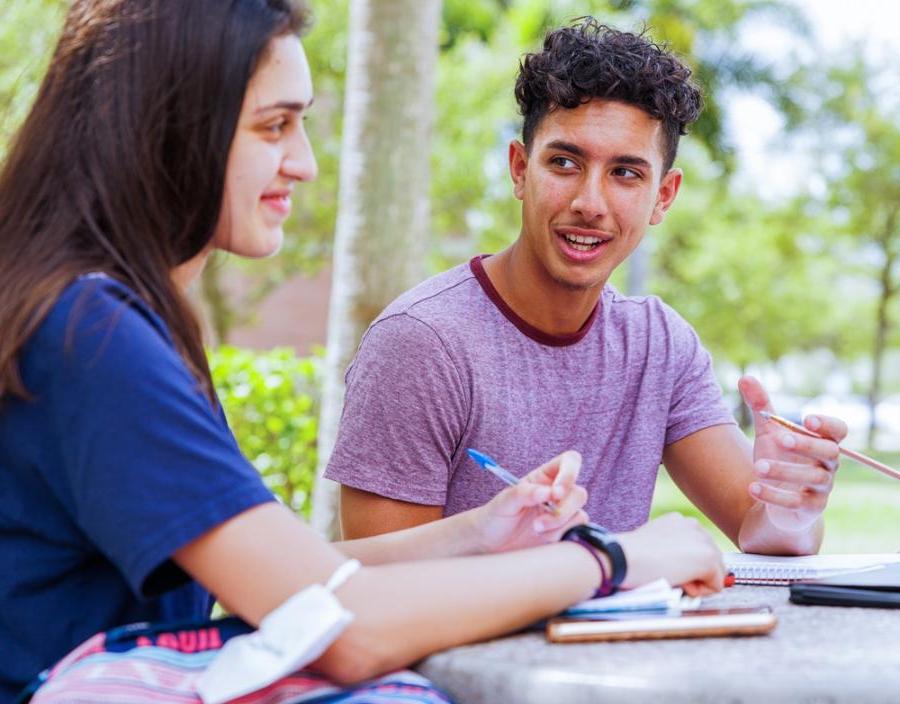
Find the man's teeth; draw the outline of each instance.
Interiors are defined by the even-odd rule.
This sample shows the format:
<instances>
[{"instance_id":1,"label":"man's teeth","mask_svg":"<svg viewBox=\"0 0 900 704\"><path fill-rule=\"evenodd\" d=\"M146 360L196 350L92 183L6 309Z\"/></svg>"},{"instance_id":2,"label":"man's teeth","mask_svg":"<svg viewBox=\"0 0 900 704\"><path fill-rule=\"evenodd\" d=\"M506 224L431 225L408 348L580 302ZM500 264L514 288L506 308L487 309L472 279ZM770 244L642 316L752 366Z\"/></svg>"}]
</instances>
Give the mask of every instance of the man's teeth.
<instances>
[{"instance_id":1,"label":"man's teeth","mask_svg":"<svg viewBox=\"0 0 900 704\"><path fill-rule=\"evenodd\" d=\"M602 242L601 238L593 236L581 236L566 234L563 236L567 243L575 249L581 251L590 251Z\"/></svg>"}]
</instances>

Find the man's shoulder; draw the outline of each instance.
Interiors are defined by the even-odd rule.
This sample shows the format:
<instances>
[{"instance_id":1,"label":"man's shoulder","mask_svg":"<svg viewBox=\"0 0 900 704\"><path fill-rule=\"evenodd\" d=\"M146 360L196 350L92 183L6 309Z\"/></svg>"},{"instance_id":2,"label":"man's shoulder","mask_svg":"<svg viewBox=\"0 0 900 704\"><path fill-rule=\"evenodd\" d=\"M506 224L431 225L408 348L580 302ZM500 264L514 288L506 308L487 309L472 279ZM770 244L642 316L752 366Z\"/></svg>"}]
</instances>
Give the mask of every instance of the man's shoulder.
<instances>
[{"instance_id":1,"label":"man's shoulder","mask_svg":"<svg viewBox=\"0 0 900 704\"><path fill-rule=\"evenodd\" d=\"M173 363L180 363L168 328L159 316L128 286L108 276L98 274L79 277L66 286L23 348L20 362L22 374L27 386L35 392L50 389L55 385L80 383L93 384L99 379L105 379L111 385L167 368Z\"/></svg>"},{"instance_id":2,"label":"man's shoulder","mask_svg":"<svg viewBox=\"0 0 900 704\"><path fill-rule=\"evenodd\" d=\"M654 295L625 295L613 286L608 284L603 290L603 304L607 306L613 321L629 320L655 322L670 326L690 326L683 317L671 306L658 296Z\"/></svg>"},{"instance_id":3,"label":"man's shoulder","mask_svg":"<svg viewBox=\"0 0 900 704\"><path fill-rule=\"evenodd\" d=\"M468 263L463 263L426 280L403 293L385 308L383 312L376 318L375 323L400 316L406 316L431 326L441 327L447 323L452 323L461 315L472 312L473 306L477 305L480 299L485 299L483 292Z\"/></svg>"},{"instance_id":4,"label":"man's shoulder","mask_svg":"<svg viewBox=\"0 0 900 704\"><path fill-rule=\"evenodd\" d=\"M697 359L698 352L705 352L701 339L691 323L658 296L626 296L608 286L603 295L608 296L610 304L604 317L606 330L603 334L608 345L611 341L623 345L628 341L634 350L640 349L657 361L666 357L676 360L687 361Z\"/></svg>"}]
</instances>

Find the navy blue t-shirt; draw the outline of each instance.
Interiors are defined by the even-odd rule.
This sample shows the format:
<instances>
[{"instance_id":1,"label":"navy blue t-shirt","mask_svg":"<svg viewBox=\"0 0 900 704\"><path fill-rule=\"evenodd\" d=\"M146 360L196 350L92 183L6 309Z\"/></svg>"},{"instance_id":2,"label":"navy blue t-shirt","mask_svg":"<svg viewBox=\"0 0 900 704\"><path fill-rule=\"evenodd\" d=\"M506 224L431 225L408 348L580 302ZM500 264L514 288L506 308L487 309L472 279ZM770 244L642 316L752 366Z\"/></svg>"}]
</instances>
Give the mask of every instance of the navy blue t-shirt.
<instances>
[{"instance_id":1,"label":"navy blue t-shirt","mask_svg":"<svg viewBox=\"0 0 900 704\"><path fill-rule=\"evenodd\" d=\"M169 559L175 551L237 514L274 498L237 446L221 410L213 407L173 346L167 326L129 288L103 275L88 275L69 286L24 349L20 369L33 401L7 398L0 402L0 703L9 701L29 680L94 633L131 622L207 618L212 598Z\"/></svg>"}]
</instances>

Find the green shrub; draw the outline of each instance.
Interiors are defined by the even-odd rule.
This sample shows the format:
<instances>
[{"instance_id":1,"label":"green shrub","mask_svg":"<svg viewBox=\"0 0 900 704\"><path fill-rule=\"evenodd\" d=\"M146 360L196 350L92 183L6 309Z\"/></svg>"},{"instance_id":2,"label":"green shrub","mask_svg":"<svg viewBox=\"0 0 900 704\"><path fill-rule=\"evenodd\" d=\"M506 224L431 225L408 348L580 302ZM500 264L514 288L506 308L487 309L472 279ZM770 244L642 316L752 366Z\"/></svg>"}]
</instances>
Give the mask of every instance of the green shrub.
<instances>
[{"instance_id":1,"label":"green shrub","mask_svg":"<svg viewBox=\"0 0 900 704\"><path fill-rule=\"evenodd\" d=\"M291 348L277 348L263 353L224 345L208 354L214 382L230 425L241 449L260 473L271 490L293 510L308 518L311 508L311 495L316 473L317 457L316 448L319 394L318 357L300 358Z\"/></svg>"}]
</instances>

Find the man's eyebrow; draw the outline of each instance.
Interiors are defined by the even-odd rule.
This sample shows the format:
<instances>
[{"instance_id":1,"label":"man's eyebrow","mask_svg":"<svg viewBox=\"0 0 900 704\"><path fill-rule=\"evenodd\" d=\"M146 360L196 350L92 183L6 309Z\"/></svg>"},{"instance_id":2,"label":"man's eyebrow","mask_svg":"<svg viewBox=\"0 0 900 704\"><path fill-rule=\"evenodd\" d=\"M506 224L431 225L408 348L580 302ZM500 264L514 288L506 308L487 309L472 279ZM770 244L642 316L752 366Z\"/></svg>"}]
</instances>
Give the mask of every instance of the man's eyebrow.
<instances>
[{"instance_id":1,"label":"man's eyebrow","mask_svg":"<svg viewBox=\"0 0 900 704\"><path fill-rule=\"evenodd\" d=\"M651 163L642 157L630 155L620 155L613 159L614 162L620 164L650 168L652 167Z\"/></svg>"},{"instance_id":2,"label":"man's eyebrow","mask_svg":"<svg viewBox=\"0 0 900 704\"><path fill-rule=\"evenodd\" d=\"M586 151L578 145L562 140L553 140L545 145L544 149L555 150L560 150L565 151L580 157L586 156Z\"/></svg>"},{"instance_id":3,"label":"man's eyebrow","mask_svg":"<svg viewBox=\"0 0 900 704\"><path fill-rule=\"evenodd\" d=\"M587 157L587 151L578 145L564 140L553 140L545 145L543 149L565 151L579 157ZM652 168L650 162L643 158L635 155L624 154L616 156L611 160L615 163L625 165L636 166L644 168Z\"/></svg>"},{"instance_id":4,"label":"man's eyebrow","mask_svg":"<svg viewBox=\"0 0 900 704\"><path fill-rule=\"evenodd\" d=\"M308 102L296 101L281 101L268 105L257 108L254 112L256 114L276 109L285 109L297 112L302 112L311 107L315 98L311 98Z\"/></svg>"}]
</instances>

